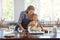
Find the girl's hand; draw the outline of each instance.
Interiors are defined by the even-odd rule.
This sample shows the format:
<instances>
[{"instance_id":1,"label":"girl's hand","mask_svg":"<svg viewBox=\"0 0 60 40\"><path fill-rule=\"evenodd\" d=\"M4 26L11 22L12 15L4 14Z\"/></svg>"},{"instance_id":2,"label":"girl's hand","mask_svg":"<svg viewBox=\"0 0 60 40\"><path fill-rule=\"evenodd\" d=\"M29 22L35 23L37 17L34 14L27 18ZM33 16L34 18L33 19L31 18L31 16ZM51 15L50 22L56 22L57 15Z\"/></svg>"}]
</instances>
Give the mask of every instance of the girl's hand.
<instances>
[{"instance_id":1,"label":"girl's hand","mask_svg":"<svg viewBox=\"0 0 60 40\"><path fill-rule=\"evenodd\" d=\"M48 30L44 30L45 33L48 33Z\"/></svg>"},{"instance_id":2,"label":"girl's hand","mask_svg":"<svg viewBox=\"0 0 60 40\"><path fill-rule=\"evenodd\" d=\"M45 31L43 32L48 33L48 30L44 29L41 31Z\"/></svg>"}]
</instances>

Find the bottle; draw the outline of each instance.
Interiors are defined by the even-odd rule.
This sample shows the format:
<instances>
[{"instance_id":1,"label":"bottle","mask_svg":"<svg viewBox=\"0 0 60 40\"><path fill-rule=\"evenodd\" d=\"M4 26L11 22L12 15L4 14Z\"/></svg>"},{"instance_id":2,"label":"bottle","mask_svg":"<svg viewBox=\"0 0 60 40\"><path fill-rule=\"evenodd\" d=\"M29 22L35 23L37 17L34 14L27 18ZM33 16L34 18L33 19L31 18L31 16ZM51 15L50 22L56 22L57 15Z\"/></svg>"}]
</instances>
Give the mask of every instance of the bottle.
<instances>
[{"instance_id":1,"label":"bottle","mask_svg":"<svg viewBox=\"0 0 60 40\"><path fill-rule=\"evenodd\" d=\"M55 24L53 27L53 33L57 33L57 26Z\"/></svg>"},{"instance_id":2,"label":"bottle","mask_svg":"<svg viewBox=\"0 0 60 40\"><path fill-rule=\"evenodd\" d=\"M53 33L52 37L55 38L56 38L57 34L57 26L55 24L53 27Z\"/></svg>"}]
</instances>

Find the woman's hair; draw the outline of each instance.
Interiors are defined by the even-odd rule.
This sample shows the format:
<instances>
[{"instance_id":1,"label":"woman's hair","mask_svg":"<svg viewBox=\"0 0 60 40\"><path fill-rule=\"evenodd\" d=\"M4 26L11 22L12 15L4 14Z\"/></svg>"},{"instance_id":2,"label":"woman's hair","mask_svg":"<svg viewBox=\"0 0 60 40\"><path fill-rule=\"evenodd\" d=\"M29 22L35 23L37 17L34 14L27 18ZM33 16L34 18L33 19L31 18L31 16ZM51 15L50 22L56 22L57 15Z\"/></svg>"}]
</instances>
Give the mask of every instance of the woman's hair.
<instances>
[{"instance_id":1,"label":"woman's hair","mask_svg":"<svg viewBox=\"0 0 60 40\"><path fill-rule=\"evenodd\" d=\"M28 13L28 10L36 10L33 8L35 7L31 5L27 7L29 8L26 9L26 13Z\"/></svg>"}]
</instances>

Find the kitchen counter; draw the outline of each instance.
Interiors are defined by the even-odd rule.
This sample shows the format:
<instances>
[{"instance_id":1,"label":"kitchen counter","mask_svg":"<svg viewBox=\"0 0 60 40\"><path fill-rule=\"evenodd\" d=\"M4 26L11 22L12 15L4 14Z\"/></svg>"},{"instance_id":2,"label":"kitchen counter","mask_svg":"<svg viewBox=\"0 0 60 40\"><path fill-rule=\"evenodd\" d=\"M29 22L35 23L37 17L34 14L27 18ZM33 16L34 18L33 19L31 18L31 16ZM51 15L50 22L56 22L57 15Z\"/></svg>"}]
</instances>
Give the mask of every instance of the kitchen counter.
<instances>
[{"instance_id":1,"label":"kitchen counter","mask_svg":"<svg viewBox=\"0 0 60 40\"><path fill-rule=\"evenodd\" d=\"M0 40L3 40L1 39L6 40L10 40L8 39L13 40L46 40L50 39L48 40L54 39L55 40L55 39L59 40L60 38L60 29L58 29L56 33L51 33L53 32L49 33L38 34L34 35L36 34L26 34L26 35L20 32L21 33L17 32L14 32L14 34L13 32L14 36L3 36L4 34L2 30L0 30ZM1 33L1 31L2 31L2 32Z\"/></svg>"}]
</instances>

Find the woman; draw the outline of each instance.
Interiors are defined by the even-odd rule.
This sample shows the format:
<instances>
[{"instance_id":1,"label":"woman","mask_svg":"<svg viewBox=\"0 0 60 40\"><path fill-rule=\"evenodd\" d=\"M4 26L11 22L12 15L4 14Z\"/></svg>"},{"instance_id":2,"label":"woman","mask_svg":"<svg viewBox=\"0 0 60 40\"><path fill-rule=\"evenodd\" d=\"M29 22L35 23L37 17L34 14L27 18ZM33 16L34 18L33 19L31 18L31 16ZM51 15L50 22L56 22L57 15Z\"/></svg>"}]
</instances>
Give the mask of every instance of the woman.
<instances>
[{"instance_id":1,"label":"woman","mask_svg":"<svg viewBox=\"0 0 60 40\"><path fill-rule=\"evenodd\" d=\"M18 28L20 28L24 31L29 31L27 30L29 22L32 20L32 15L33 15L35 10L33 6L30 5L27 9L26 11L21 12L19 20L15 29L15 31L18 31Z\"/></svg>"}]
</instances>

